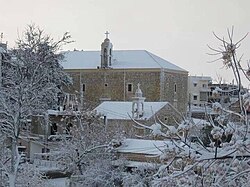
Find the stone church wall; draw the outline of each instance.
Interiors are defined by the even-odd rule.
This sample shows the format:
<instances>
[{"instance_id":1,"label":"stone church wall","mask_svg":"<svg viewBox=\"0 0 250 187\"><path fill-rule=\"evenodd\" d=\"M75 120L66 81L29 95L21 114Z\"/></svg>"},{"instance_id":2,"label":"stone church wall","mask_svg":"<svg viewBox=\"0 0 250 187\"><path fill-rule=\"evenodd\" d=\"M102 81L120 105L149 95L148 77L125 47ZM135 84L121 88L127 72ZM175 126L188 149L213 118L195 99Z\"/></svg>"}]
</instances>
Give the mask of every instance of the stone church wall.
<instances>
[{"instance_id":1,"label":"stone church wall","mask_svg":"<svg viewBox=\"0 0 250 187\"><path fill-rule=\"evenodd\" d=\"M163 94L162 99L163 101L167 101L169 102L181 112L185 113L187 106L187 94L188 74L184 74L171 72L165 72L164 75L164 79Z\"/></svg>"},{"instance_id":2,"label":"stone church wall","mask_svg":"<svg viewBox=\"0 0 250 187\"><path fill-rule=\"evenodd\" d=\"M187 73L183 73L165 72L163 78L160 69L128 69L124 70L110 69L95 69L93 70L65 70L72 76L74 84L70 88L66 89L67 92L74 93L80 98L82 90L84 86L84 90L82 93L84 101L90 104L94 107L100 104L101 100L124 101L130 101L134 94L137 88L137 84L140 83L140 87L143 93L143 97L147 97L145 101L150 101L154 102L159 101L167 101L176 106L179 110L183 112L186 110L187 102L187 80L188 76ZM132 90L128 91L128 84L132 84Z\"/></svg>"}]
</instances>

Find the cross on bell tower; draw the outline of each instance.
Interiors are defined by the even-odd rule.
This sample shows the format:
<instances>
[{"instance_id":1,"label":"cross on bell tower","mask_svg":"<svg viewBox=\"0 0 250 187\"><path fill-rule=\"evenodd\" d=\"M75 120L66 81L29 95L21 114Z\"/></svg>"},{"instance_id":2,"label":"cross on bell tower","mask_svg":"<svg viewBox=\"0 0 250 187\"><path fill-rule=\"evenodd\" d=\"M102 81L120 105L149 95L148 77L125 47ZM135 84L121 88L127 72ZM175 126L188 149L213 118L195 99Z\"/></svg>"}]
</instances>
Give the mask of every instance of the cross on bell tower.
<instances>
[{"instance_id":1,"label":"cross on bell tower","mask_svg":"<svg viewBox=\"0 0 250 187\"><path fill-rule=\"evenodd\" d=\"M104 34L106 35L106 39L108 39L108 35L110 34L107 30Z\"/></svg>"}]
</instances>

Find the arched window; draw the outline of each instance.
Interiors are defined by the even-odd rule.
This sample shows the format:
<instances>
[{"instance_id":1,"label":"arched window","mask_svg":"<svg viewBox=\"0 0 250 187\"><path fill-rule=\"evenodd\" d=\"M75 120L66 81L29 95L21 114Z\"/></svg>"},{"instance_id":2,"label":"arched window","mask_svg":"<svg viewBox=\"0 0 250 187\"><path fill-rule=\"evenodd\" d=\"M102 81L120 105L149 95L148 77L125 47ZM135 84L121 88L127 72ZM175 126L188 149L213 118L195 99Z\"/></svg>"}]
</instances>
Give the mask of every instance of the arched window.
<instances>
[{"instance_id":1,"label":"arched window","mask_svg":"<svg viewBox=\"0 0 250 187\"><path fill-rule=\"evenodd\" d=\"M104 57L104 60L108 59L107 58L107 50L108 49L104 48L104 55L103 53Z\"/></svg>"},{"instance_id":2,"label":"arched window","mask_svg":"<svg viewBox=\"0 0 250 187\"><path fill-rule=\"evenodd\" d=\"M127 86L127 92L132 92L133 91L133 87L132 83L128 83Z\"/></svg>"},{"instance_id":3,"label":"arched window","mask_svg":"<svg viewBox=\"0 0 250 187\"><path fill-rule=\"evenodd\" d=\"M85 92L86 90L86 85L84 84L82 84L82 92Z\"/></svg>"},{"instance_id":4,"label":"arched window","mask_svg":"<svg viewBox=\"0 0 250 187\"><path fill-rule=\"evenodd\" d=\"M112 54L112 49L110 47L109 56L109 66L111 66Z\"/></svg>"}]
</instances>

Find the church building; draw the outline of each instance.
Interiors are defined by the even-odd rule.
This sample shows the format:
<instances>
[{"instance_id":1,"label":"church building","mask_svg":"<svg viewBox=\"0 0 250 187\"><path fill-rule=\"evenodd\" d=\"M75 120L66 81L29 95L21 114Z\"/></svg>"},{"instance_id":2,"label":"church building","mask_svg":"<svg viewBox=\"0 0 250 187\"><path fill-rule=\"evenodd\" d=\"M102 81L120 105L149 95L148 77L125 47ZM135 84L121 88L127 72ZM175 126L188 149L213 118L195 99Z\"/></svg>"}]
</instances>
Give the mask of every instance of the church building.
<instances>
[{"instance_id":1,"label":"church building","mask_svg":"<svg viewBox=\"0 0 250 187\"><path fill-rule=\"evenodd\" d=\"M65 58L62 64L65 71L71 75L73 79L73 86L66 91L76 95L80 104L87 103L95 107L104 101L131 101L137 87L138 83L140 83L140 88L144 90L144 94L146 101L151 102L167 101L176 107L181 111L186 111L187 101L187 93L188 73L189 72L165 60L160 57L145 50L113 50L113 45L108 36L109 32L106 32L106 37L102 43L100 51L79 51L77 50L64 52Z\"/></svg>"}]
</instances>

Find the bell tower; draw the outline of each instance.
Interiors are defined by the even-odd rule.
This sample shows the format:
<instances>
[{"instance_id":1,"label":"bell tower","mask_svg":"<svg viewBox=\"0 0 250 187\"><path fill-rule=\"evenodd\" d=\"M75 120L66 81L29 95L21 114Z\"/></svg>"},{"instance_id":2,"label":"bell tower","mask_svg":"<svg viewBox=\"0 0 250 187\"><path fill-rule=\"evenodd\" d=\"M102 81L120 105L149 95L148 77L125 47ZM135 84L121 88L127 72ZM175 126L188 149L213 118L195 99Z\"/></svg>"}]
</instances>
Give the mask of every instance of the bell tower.
<instances>
[{"instance_id":1,"label":"bell tower","mask_svg":"<svg viewBox=\"0 0 250 187\"><path fill-rule=\"evenodd\" d=\"M106 37L104 41L101 45L101 68L110 68L112 64L112 60L113 52L112 50L113 46L108 37L109 33L107 30L105 34L106 36Z\"/></svg>"},{"instance_id":2,"label":"bell tower","mask_svg":"<svg viewBox=\"0 0 250 187\"><path fill-rule=\"evenodd\" d=\"M138 87L135 93L135 97L132 98L132 116L133 118L138 119L142 117L144 113L144 103L145 97L142 97L142 92L140 88L140 84L138 82Z\"/></svg>"}]
</instances>

